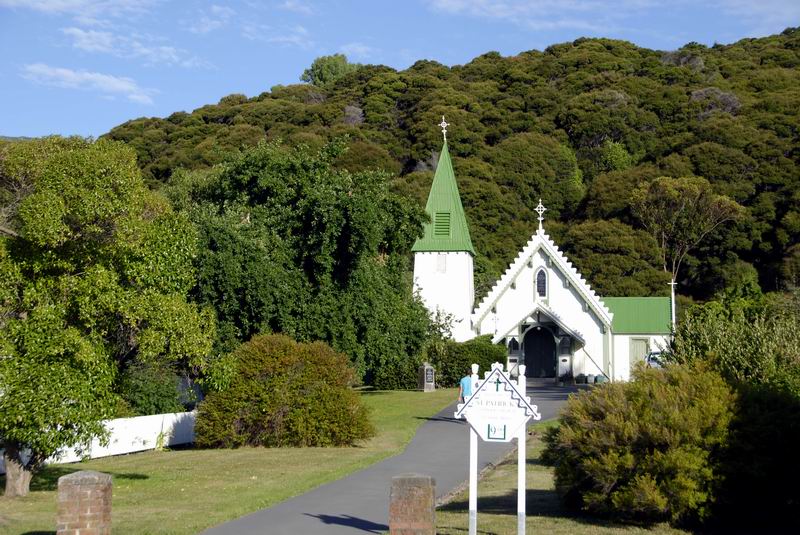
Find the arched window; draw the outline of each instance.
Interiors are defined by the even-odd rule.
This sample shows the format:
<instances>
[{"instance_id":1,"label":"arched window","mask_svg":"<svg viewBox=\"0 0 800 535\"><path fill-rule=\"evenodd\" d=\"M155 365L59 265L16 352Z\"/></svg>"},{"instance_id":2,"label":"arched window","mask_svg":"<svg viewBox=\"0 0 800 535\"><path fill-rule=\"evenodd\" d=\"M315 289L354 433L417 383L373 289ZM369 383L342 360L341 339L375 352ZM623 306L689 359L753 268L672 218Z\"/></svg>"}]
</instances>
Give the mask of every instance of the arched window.
<instances>
[{"instance_id":1,"label":"arched window","mask_svg":"<svg viewBox=\"0 0 800 535\"><path fill-rule=\"evenodd\" d=\"M547 297L547 278L544 269L537 272L536 279L536 292L539 297Z\"/></svg>"}]
</instances>

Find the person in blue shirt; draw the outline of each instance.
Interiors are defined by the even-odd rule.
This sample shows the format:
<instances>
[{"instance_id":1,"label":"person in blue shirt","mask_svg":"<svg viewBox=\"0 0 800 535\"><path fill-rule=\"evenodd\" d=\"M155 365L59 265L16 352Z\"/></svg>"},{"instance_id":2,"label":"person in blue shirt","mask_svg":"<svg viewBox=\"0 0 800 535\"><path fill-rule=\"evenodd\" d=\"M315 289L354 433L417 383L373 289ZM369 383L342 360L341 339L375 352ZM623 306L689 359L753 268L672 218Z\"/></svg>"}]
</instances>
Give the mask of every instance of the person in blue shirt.
<instances>
[{"instance_id":1,"label":"person in blue shirt","mask_svg":"<svg viewBox=\"0 0 800 535\"><path fill-rule=\"evenodd\" d=\"M472 387L471 368L467 375L463 377L460 381L459 399L459 403L464 403L472 394Z\"/></svg>"}]
</instances>

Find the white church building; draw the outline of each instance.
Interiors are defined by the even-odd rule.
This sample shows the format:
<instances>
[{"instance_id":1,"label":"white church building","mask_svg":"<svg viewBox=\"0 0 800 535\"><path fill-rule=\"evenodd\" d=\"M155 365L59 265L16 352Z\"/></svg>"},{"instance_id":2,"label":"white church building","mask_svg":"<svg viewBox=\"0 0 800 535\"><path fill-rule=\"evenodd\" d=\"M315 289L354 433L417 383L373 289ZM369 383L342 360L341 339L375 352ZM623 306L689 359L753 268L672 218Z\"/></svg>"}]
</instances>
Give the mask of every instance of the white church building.
<instances>
[{"instance_id":1,"label":"white church building","mask_svg":"<svg viewBox=\"0 0 800 535\"><path fill-rule=\"evenodd\" d=\"M465 341L480 335L491 335L493 342L504 344L508 349L508 367L514 375L516 364L526 364L526 376L533 378L551 378L556 382L589 375L604 377L609 380L628 380L633 363L644 360L647 353L665 348L670 338L671 306L669 297L599 297L546 233L543 226L545 208L539 202L539 227L486 297L474 309L473 248L445 138L426 207L431 222L425 225L424 234L414 245L414 287L429 311L450 314L453 320L452 336L457 341ZM443 120L443 132L447 125Z\"/></svg>"}]
</instances>

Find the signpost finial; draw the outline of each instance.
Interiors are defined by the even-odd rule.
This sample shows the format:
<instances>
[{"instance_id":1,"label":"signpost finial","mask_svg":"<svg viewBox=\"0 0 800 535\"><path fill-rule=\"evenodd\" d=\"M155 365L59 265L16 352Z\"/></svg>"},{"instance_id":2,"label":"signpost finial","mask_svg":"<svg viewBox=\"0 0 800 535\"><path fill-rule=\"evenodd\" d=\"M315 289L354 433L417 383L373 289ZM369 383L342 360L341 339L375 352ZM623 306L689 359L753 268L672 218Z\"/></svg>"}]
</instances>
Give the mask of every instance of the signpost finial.
<instances>
[{"instance_id":1,"label":"signpost finial","mask_svg":"<svg viewBox=\"0 0 800 535\"><path fill-rule=\"evenodd\" d=\"M445 120L444 114L442 117L442 122L438 125L442 128L443 138L445 143L447 140L446 136L447 132L447 127L450 125Z\"/></svg>"}]
</instances>

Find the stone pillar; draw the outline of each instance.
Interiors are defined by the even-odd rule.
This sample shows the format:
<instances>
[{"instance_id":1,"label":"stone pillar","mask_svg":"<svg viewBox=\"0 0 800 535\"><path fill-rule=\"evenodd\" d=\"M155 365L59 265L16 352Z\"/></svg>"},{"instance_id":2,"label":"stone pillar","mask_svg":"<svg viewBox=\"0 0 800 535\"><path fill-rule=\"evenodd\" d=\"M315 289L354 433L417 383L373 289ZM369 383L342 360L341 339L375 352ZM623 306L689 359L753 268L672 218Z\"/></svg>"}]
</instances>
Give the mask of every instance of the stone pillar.
<instances>
[{"instance_id":1,"label":"stone pillar","mask_svg":"<svg viewBox=\"0 0 800 535\"><path fill-rule=\"evenodd\" d=\"M435 535L435 479L429 476L411 473L393 477L390 494L389 523L391 535Z\"/></svg>"},{"instance_id":2,"label":"stone pillar","mask_svg":"<svg viewBox=\"0 0 800 535\"><path fill-rule=\"evenodd\" d=\"M111 531L111 517L112 479L111 475L93 471L80 471L58 478L58 498L57 535L109 535Z\"/></svg>"}]
</instances>

